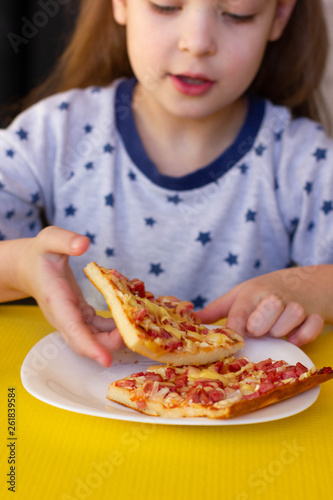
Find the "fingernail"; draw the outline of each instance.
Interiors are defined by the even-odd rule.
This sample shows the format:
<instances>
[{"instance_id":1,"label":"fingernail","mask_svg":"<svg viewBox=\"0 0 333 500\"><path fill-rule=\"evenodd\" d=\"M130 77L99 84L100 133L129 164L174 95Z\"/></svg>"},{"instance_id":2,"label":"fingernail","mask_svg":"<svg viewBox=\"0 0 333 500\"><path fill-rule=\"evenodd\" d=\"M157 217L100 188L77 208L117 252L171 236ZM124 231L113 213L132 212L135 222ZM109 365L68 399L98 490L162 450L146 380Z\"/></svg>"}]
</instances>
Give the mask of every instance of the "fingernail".
<instances>
[{"instance_id":1,"label":"fingernail","mask_svg":"<svg viewBox=\"0 0 333 500\"><path fill-rule=\"evenodd\" d=\"M82 244L82 238L80 237L76 237L72 240L71 245L71 249L75 251L79 250Z\"/></svg>"}]
</instances>

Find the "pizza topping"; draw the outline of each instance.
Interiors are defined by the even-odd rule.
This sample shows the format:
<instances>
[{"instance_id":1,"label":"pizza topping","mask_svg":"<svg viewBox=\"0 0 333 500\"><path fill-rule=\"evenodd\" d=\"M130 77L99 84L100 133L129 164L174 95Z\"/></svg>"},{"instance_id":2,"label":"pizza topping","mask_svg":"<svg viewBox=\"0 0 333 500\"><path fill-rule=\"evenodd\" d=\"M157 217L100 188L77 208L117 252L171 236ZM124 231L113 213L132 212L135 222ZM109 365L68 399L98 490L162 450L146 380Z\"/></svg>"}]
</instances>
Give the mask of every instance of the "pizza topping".
<instances>
[{"instance_id":1,"label":"pizza topping","mask_svg":"<svg viewBox=\"0 0 333 500\"><path fill-rule=\"evenodd\" d=\"M259 363L252 363L245 357L237 359L231 356L223 361L199 367L193 366L178 367L165 365L158 365L150 367L145 373L140 372L115 383L115 385L132 390L134 400L140 401L140 409L144 408L143 401L157 400L162 401L164 406L168 408L181 404L187 405L198 404L211 407L222 408L242 399L254 399L276 387L293 382L300 377L308 376L315 372L298 363L294 365L289 365L285 362L281 361L276 362L269 359Z\"/></svg>"},{"instance_id":2,"label":"pizza topping","mask_svg":"<svg viewBox=\"0 0 333 500\"><path fill-rule=\"evenodd\" d=\"M181 351L185 350L194 354L202 350L222 347L231 349L237 343L241 345L243 341L240 336L228 329L219 327L209 329L200 322L193 310L193 303L186 301L181 301L177 298L172 296L160 296L156 298L151 292L146 291L144 283L138 279L130 280L114 269L99 268L115 287L117 296L124 306L124 310L129 320L138 327L139 336L154 353L163 348L167 352Z\"/></svg>"}]
</instances>

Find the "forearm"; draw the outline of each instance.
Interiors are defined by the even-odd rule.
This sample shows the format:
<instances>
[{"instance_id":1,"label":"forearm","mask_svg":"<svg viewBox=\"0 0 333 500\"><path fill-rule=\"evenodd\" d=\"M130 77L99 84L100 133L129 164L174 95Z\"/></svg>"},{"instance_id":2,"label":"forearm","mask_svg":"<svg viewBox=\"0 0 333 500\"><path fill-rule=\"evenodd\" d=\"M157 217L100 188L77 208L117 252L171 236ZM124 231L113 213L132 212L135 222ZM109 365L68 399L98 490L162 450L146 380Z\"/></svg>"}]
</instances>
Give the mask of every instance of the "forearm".
<instances>
[{"instance_id":1,"label":"forearm","mask_svg":"<svg viewBox=\"0 0 333 500\"><path fill-rule=\"evenodd\" d=\"M31 243L31 239L17 239L15 240L4 241L0 242L0 302L15 300L27 297L31 295L25 282L24 277L24 266L23 262L26 258L27 262L26 265L29 265L28 258L28 250Z\"/></svg>"}]
</instances>

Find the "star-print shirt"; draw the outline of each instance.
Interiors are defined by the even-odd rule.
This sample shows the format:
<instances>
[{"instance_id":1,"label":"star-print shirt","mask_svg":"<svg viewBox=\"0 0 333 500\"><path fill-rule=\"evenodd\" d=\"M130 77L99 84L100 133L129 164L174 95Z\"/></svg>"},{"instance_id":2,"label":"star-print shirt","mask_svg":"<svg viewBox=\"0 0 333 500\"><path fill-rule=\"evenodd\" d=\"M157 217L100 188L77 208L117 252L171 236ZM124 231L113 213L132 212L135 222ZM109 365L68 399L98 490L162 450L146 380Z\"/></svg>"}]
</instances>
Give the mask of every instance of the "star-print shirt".
<instances>
[{"instance_id":1,"label":"star-print shirt","mask_svg":"<svg viewBox=\"0 0 333 500\"><path fill-rule=\"evenodd\" d=\"M0 132L0 240L35 236L42 228L41 212L44 212L47 222L88 236L92 242L86 254L70 259L73 271L88 301L97 308L105 308L104 299L83 274L83 267L92 260L103 266L116 269L131 278L141 278L154 294L172 295L194 302L196 308L201 308L242 281L289 266L291 262L301 265L314 265L333 262L333 143L318 124L306 119L292 119L288 110L254 96L248 97L248 110L246 120L235 141L219 158L196 172L178 178L161 175L146 153L136 129L131 108L131 102L135 81L121 79L107 87L76 89L49 97L19 115L7 129Z\"/></svg>"}]
</instances>

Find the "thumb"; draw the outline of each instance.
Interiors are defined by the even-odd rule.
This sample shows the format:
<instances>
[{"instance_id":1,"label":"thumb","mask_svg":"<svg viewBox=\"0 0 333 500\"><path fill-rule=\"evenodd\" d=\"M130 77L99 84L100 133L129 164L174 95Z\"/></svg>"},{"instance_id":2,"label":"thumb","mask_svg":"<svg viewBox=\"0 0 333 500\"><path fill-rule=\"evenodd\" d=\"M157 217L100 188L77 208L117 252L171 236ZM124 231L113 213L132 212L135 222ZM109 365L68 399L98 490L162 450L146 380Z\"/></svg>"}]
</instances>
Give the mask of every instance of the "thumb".
<instances>
[{"instance_id":1,"label":"thumb","mask_svg":"<svg viewBox=\"0 0 333 500\"><path fill-rule=\"evenodd\" d=\"M66 230L56 226L48 226L41 231L36 237L36 240L38 247L40 253L49 254L50 258L54 257L56 260L56 255L60 254L76 256L81 255L86 252L90 244L90 239L87 237L72 231Z\"/></svg>"},{"instance_id":2,"label":"thumb","mask_svg":"<svg viewBox=\"0 0 333 500\"><path fill-rule=\"evenodd\" d=\"M218 298L209 304L199 312L195 312L202 322L207 324L215 322L227 316L231 307L234 302L237 291L233 287L233 289Z\"/></svg>"}]
</instances>

